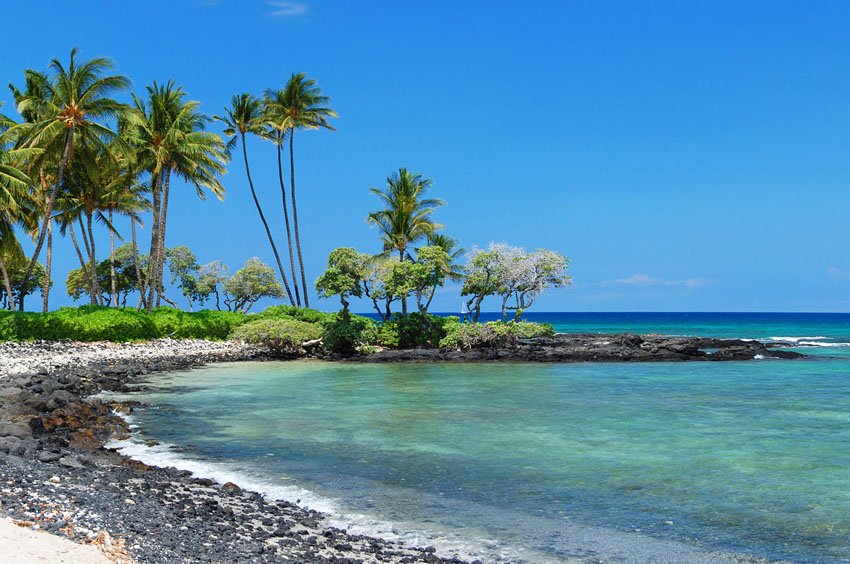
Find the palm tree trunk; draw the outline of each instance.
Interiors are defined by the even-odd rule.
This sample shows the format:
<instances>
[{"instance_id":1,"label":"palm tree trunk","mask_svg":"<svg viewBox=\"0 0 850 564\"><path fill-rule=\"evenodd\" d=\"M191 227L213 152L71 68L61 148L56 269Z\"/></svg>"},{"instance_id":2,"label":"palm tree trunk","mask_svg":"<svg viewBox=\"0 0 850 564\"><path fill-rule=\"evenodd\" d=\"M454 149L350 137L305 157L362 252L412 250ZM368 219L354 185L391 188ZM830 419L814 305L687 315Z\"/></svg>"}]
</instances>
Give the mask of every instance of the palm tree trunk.
<instances>
[{"instance_id":1,"label":"palm tree trunk","mask_svg":"<svg viewBox=\"0 0 850 564\"><path fill-rule=\"evenodd\" d=\"M151 237L151 242L146 283L147 287L143 290L147 292L147 297L144 305L147 311L151 313L154 303L155 285L156 261L158 246L158 233L160 220L161 202L161 173L153 175L152 197L153 209L153 217Z\"/></svg>"},{"instance_id":2,"label":"palm tree trunk","mask_svg":"<svg viewBox=\"0 0 850 564\"><path fill-rule=\"evenodd\" d=\"M291 186L291 196L293 212L293 223L297 253L300 270L304 299L304 305L309 308L309 300L304 266L300 240L296 199L295 180L294 151L294 133L295 129L290 129L290 143L289 148L290 152Z\"/></svg>"},{"instance_id":3,"label":"palm tree trunk","mask_svg":"<svg viewBox=\"0 0 850 564\"><path fill-rule=\"evenodd\" d=\"M242 137L243 156L245 164L246 172L252 196L260 217L265 229L277 263L287 295L291 304L295 303L292 296L291 290L287 281L286 274L283 268L276 245L257 196L254 187L249 168L245 136L243 132Z\"/></svg>"},{"instance_id":4,"label":"palm tree trunk","mask_svg":"<svg viewBox=\"0 0 850 564\"><path fill-rule=\"evenodd\" d=\"M296 276L295 265L289 219L288 208L286 201L286 194L282 169L282 148L280 144L277 145L277 156L279 176L281 191L286 233L290 263L292 279L296 300L296 305L300 308L301 302L299 288Z\"/></svg>"},{"instance_id":5,"label":"palm tree trunk","mask_svg":"<svg viewBox=\"0 0 850 564\"><path fill-rule=\"evenodd\" d=\"M135 218L131 216L131 235L134 265L136 276L136 286L140 294L139 304L137 305L137 309L141 309L145 305L144 296L144 286L141 274L141 268L139 262L139 258L137 241L136 230L135 226L136 222Z\"/></svg>"},{"instance_id":6,"label":"palm tree trunk","mask_svg":"<svg viewBox=\"0 0 850 564\"><path fill-rule=\"evenodd\" d=\"M8 271L5 262L1 256L0 259L0 274L2 274L3 282L5 290L7 297L7 306L10 311L14 311L15 307L15 303L14 296Z\"/></svg>"},{"instance_id":7,"label":"palm tree trunk","mask_svg":"<svg viewBox=\"0 0 850 564\"><path fill-rule=\"evenodd\" d=\"M401 296L402 306L402 314L406 316L408 312L407 303L407 294ZM399 248L399 262L404 262L404 256L405 248Z\"/></svg>"},{"instance_id":8,"label":"palm tree trunk","mask_svg":"<svg viewBox=\"0 0 850 564\"><path fill-rule=\"evenodd\" d=\"M115 254L115 236L113 220L113 210L109 208L108 216L110 227L109 231L110 235L110 295L112 304L115 308L119 307L116 286Z\"/></svg>"},{"instance_id":9,"label":"palm tree trunk","mask_svg":"<svg viewBox=\"0 0 850 564\"><path fill-rule=\"evenodd\" d=\"M101 293L97 277L97 268L95 246L95 240L93 235L92 222L92 214L87 212L87 230L90 241L91 251L91 263L92 265L91 270L92 288L97 298L98 305L102 305L102 300Z\"/></svg>"},{"instance_id":10,"label":"palm tree trunk","mask_svg":"<svg viewBox=\"0 0 850 564\"><path fill-rule=\"evenodd\" d=\"M57 181L47 200L44 212L45 218L37 240L35 248L29 264L21 282L21 296L25 296L29 286L29 282L46 238L47 226L51 218L54 203L63 180L63 176L73 148L73 144L75 125L72 124L67 133L65 145L59 166ZM21 299L20 309L23 311L23 299Z\"/></svg>"},{"instance_id":11,"label":"palm tree trunk","mask_svg":"<svg viewBox=\"0 0 850 564\"><path fill-rule=\"evenodd\" d=\"M53 229L53 222L51 217L47 225L46 255L45 268L45 279L43 291L43 313L47 313L49 310L49 294L52 281L51 275L52 265L52 247L53 239L52 235Z\"/></svg>"},{"instance_id":12,"label":"palm tree trunk","mask_svg":"<svg viewBox=\"0 0 850 564\"><path fill-rule=\"evenodd\" d=\"M161 305L163 290L163 283L165 252L165 241L167 221L168 204L170 193L170 183L171 169L170 167L165 171L165 176L162 200L162 210L160 216L160 224L157 257L157 273L156 277L157 291L156 308Z\"/></svg>"},{"instance_id":13,"label":"palm tree trunk","mask_svg":"<svg viewBox=\"0 0 850 564\"><path fill-rule=\"evenodd\" d=\"M79 260L84 279L88 281L89 279L89 275L85 260L83 256L76 237L73 225L73 221L68 221L68 228L72 241L75 250ZM90 297L93 305L97 305L95 300L92 296L90 291Z\"/></svg>"}]
</instances>

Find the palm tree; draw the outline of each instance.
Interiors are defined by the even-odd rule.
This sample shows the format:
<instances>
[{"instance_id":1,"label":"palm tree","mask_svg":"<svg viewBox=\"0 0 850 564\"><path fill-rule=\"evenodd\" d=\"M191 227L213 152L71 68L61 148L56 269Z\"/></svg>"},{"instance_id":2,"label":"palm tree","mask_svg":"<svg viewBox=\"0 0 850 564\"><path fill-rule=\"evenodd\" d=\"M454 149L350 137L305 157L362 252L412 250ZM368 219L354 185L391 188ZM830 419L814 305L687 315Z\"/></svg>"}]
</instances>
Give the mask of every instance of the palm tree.
<instances>
[{"instance_id":1,"label":"palm tree","mask_svg":"<svg viewBox=\"0 0 850 564\"><path fill-rule=\"evenodd\" d=\"M277 152L278 178L281 191L282 203L290 264L290 268L297 307L301 306L300 292L296 272L287 201L285 185L283 177L282 156L283 146L288 136L289 126L290 121L284 112L279 111L285 104L285 90L274 90L268 89L265 94L263 105L263 118L267 127L262 136L276 144Z\"/></svg>"},{"instance_id":2,"label":"palm tree","mask_svg":"<svg viewBox=\"0 0 850 564\"><path fill-rule=\"evenodd\" d=\"M68 67L57 59L51 61L52 78L40 84L40 91L24 95L18 102L18 111L23 115L33 116L36 121L13 126L21 148L38 148L43 150L43 157L49 158L61 153L55 184L46 199L42 225L38 232L35 249L21 283L21 295L25 295L31 277L47 235L52 217L53 206L59 191L67 165L72 161L75 143L85 140L95 145L107 143L116 136L105 122L123 112L126 106L109 97L114 93L129 88L129 80L122 75L106 74L115 68L111 60L101 57L79 62L76 48L71 51Z\"/></svg>"},{"instance_id":3,"label":"palm tree","mask_svg":"<svg viewBox=\"0 0 850 564\"><path fill-rule=\"evenodd\" d=\"M232 97L230 107L225 108L225 116L216 118L225 124L224 135L232 136L227 145L231 151L238 141L241 141L244 162L248 181L253 199L277 263L285 289L290 303L295 304L275 242L255 190L250 171L246 141L246 133L258 134L262 133L261 101L249 94L243 93Z\"/></svg>"},{"instance_id":4,"label":"palm tree","mask_svg":"<svg viewBox=\"0 0 850 564\"><path fill-rule=\"evenodd\" d=\"M0 275L7 297L7 303L10 310L14 310L15 304L9 272L2 255L12 252L20 251L20 245L14 232L14 224L18 222L25 216L24 207L28 202L31 179L22 169L22 164L28 156L36 156L40 153L40 149L7 149L7 143L4 134L8 128L15 125L14 121L0 113Z\"/></svg>"},{"instance_id":5,"label":"palm tree","mask_svg":"<svg viewBox=\"0 0 850 564\"><path fill-rule=\"evenodd\" d=\"M445 204L441 199L423 197L433 182L429 179L425 179L419 174L410 173L406 168L400 168L398 172L387 178L387 184L384 189L370 188L371 192L379 197L384 203L384 209L368 214L367 222L377 226L380 231L385 253L389 254L396 250L399 254L399 262L409 258L407 249L410 245L443 227L433 222L430 216L436 208ZM402 302L402 313L407 314L406 297Z\"/></svg>"},{"instance_id":6,"label":"palm tree","mask_svg":"<svg viewBox=\"0 0 850 564\"><path fill-rule=\"evenodd\" d=\"M205 130L210 118L198 111L199 101L185 101L185 91L170 81L164 85L154 83L147 87L148 102L134 96L134 110L128 114L122 130L135 151L140 165L150 173L153 210L153 220L147 282L148 296L144 296L145 288L141 289L143 304L149 311L163 299L162 282L165 257L165 240L172 173L194 186L199 197L205 198L204 187L213 192L219 199L223 199L224 189L217 177L225 171L224 165L228 159L227 148L219 135Z\"/></svg>"},{"instance_id":7,"label":"palm tree","mask_svg":"<svg viewBox=\"0 0 850 564\"><path fill-rule=\"evenodd\" d=\"M337 112L327 106L329 98L323 95L315 79L308 79L304 73L293 73L280 96L269 97L267 116L270 121L285 125L289 132L290 172L290 188L293 217L293 227L305 306L309 307L306 278L301 247L296 197L294 150L295 131L301 129L334 129L327 120L338 116Z\"/></svg>"},{"instance_id":8,"label":"palm tree","mask_svg":"<svg viewBox=\"0 0 850 564\"><path fill-rule=\"evenodd\" d=\"M427 235L427 244L430 246L436 246L441 248L446 252L449 257L450 261L448 265L449 269L447 273L448 278L456 282L462 280L464 275L464 270L463 266L459 261L467 249L459 247L457 239L443 234L433 232Z\"/></svg>"}]
</instances>

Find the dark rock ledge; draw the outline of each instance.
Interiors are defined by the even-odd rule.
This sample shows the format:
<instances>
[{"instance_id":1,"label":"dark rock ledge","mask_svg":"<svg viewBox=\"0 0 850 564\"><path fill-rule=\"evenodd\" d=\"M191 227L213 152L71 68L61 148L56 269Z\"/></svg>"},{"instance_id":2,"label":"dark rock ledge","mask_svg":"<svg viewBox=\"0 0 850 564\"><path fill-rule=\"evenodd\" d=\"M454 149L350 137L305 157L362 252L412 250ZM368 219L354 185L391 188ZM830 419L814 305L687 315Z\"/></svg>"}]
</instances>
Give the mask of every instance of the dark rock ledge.
<instances>
[{"instance_id":1,"label":"dark rock ledge","mask_svg":"<svg viewBox=\"0 0 850 564\"><path fill-rule=\"evenodd\" d=\"M803 354L781 349L787 345L762 343L758 341L628 334L559 334L552 337L521 339L513 343L490 347L464 350L428 349L386 350L353 359L365 362L469 362L492 361L535 362L641 362L664 361L739 361L760 358L790 359L803 358Z\"/></svg>"}]
</instances>

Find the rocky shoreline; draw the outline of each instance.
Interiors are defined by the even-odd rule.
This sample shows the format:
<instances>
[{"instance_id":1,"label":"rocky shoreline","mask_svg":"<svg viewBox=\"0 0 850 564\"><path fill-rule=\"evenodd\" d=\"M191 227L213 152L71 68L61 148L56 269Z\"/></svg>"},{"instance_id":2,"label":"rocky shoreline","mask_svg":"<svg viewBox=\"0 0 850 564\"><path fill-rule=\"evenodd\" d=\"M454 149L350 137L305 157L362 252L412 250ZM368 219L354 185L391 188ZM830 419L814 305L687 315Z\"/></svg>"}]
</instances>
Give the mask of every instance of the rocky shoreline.
<instances>
[{"instance_id":1,"label":"rocky shoreline","mask_svg":"<svg viewBox=\"0 0 850 564\"><path fill-rule=\"evenodd\" d=\"M691 337L674 337L659 335L618 334L558 334L552 337L543 337L523 339L502 345L464 350L434 349L388 349L364 356L350 359L365 362L479 362L495 361L524 362L672 362L695 361L740 361L771 358L780 359L797 359L806 356L793 351L783 350L789 344L777 343L766 344L758 341Z\"/></svg>"},{"instance_id":2,"label":"rocky shoreline","mask_svg":"<svg viewBox=\"0 0 850 564\"><path fill-rule=\"evenodd\" d=\"M128 424L118 413L132 409L132 405L111 402L100 393L137 391L141 377L152 372L183 370L212 362L275 359L271 352L233 342L162 340L136 344L49 342L27 343L0 343L0 513L21 524L103 547L117 561L154 562L461 562L457 557L440 558L432 547L413 547L324 527L322 514L286 502L268 500L233 483L219 484L177 469L151 467L103 447L111 439L128 437ZM436 361L523 361L528 362L746 360L762 357L796 358L802 355L757 342L630 335L558 335L551 338L522 340L509 346L461 351L424 349L400 351L386 350L352 360L367 362Z\"/></svg>"},{"instance_id":3,"label":"rocky shoreline","mask_svg":"<svg viewBox=\"0 0 850 564\"><path fill-rule=\"evenodd\" d=\"M128 436L127 423L114 412L129 407L90 397L103 391L132 392L139 377L152 372L186 369L209 362L266 359L266 352L234 343L165 340L142 344L10 343L0 345L0 512L22 526L42 529L81 542L103 546L113 559L130 562L461 562L436 556L432 547L413 547L324 527L322 514L282 501L274 501L230 483L222 485L174 468L156 468L124 457L103 447L106 440Z\"/></svg>"}]
</instances>

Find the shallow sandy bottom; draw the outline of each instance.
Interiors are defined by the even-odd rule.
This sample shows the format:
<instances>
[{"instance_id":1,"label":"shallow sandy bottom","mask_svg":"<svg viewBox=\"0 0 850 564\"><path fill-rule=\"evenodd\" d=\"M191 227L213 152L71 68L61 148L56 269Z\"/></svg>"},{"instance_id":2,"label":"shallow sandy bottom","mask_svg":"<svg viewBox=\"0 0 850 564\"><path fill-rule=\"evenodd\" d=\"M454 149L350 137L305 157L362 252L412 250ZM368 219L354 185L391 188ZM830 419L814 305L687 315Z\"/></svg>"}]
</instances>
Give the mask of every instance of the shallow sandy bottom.
<instances>
[{"instance_id":1,"label":"shallow sandy bottom","mask_svg":"<svg viewBox=\"0 0 850 564\"><path fill-rule=\"evenodd\" d=\"M92 546L85 546L63 538L41 531L36 531L16 525L10 519L2 518L0 522L0 563L5 564L51 563L62 564L107 564L111 562L100 550Z\"/></svg>"}]
</instances>

